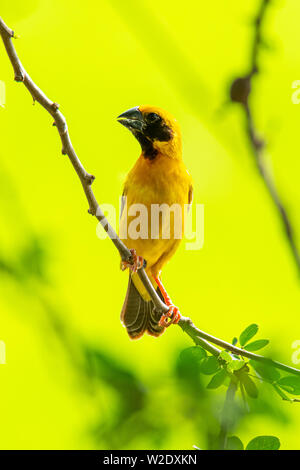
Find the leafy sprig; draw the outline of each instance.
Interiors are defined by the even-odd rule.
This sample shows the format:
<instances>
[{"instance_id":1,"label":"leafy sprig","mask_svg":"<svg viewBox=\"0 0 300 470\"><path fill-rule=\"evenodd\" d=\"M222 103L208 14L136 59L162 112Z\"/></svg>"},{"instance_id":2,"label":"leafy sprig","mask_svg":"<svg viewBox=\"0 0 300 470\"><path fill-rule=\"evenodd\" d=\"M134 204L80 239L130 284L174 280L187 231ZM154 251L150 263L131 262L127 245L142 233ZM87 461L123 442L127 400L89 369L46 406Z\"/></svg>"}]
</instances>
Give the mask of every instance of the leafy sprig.
<instances>
[{"instance_id":1,"label":"leafy sprig","mask_svg":"<svg viewBox=\"0 0 300 470\"><path fill-rule=\"evenodd\" d=\"M225 349L219 352L218 355L209 353L201 345L197 345L186 349L180 354L183 361L192 361L196 364L198 373L212 376L207 385L207 389L214 390L222 386L230 387L230 385L235 384L236 391L240 391L243 400L248 408L248 399L257 399L259 395L259 382L265 382L271 385L273 389L283 400L291 402L300 402L300 399L292 397L300 395L300 377L290 374L286 374L282 376L280 371L270 362L270 364L256 361L233 353ZM275 450L280 449L280 442L278 438L273 436L258 436L251 440L245 448L241 440L236 436L232 436L225 439L226 444L222 448L240 450ZM257 351L269 345L269 339L261 339L253 340L259 330L258 324L252 324L243 330L238 339L235 337L232 341L233 346L239 345L240 349L247 351Z\"/></svg>"}]
</instances>

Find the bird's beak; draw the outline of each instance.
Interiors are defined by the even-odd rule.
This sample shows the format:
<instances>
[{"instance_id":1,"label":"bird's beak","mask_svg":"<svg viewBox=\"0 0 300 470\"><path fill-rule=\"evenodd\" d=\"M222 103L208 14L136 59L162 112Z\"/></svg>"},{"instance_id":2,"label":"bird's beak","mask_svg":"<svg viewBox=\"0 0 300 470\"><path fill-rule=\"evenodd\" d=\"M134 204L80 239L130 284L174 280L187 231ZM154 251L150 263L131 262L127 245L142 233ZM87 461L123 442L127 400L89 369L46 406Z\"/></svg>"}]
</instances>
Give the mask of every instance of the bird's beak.
<instances>
[{"instance_id":1,"label":"bird's beak","mask_svg":"<svg viewBox=\"0 0 300 470\"><path fill-rule=\"evenodd\" d=\"M135 107L128 110L121 114L117 117L118 122L119 122L130 130L134 132L134 131L138 131L142 132L145 124L142 113L140 112L138 107Z\"/></svg>"}]
</instances>

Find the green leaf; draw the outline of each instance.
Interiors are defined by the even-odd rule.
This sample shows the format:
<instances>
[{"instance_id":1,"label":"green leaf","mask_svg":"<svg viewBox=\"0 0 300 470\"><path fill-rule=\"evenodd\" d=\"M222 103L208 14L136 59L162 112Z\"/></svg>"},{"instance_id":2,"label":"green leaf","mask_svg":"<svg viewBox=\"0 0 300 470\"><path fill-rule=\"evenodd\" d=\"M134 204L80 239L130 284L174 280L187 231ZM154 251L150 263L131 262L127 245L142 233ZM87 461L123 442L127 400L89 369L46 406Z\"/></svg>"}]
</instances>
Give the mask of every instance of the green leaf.
<instances>
[{"instance_id":1,"label":"green leaf","mask_svg":"<svg viewBox=\"0 0 300 470\"><path fill-rule=\"evenodd\" d=\"M282 399L288 401L292 402L292 399L287 396L276 384L274 384L272 385L274 389Z\"/></svg>"},{"instance_id":2,"label":"green leaf","mask_svg":"<svg viewBox=\"0 0 300 470\"><path fill-rule=\"evenodd\" d=\"M237 359L233 359L228 365L228 369L233 372L236 371L240 370L241 368L245 366L246 362L242 360Z\"/></svg>"},{"instance_id":3,"label":"green leaf","mask_svg":"<svg viewBox=\"0 0 300 470\"><path fill-rule=\"evenodd\" d=\"M259 340L257 340L250 343L246 345L244 349L248 351L257 351L263 348L267 345L269 344L269 340L263 339Z\"/></svg>"},{"instance_id":4,"label":"green leaf","mask_svg":"<svg viewBox=\"0 0 300 470\"><path fill-rule=\"evenodd\" d=\"M232 345L235 346L238 342L238 340L235 336L232 341Z\"/></svg>"},{"instance_id":5,"label":"green leaf","mask_svg":"<svg viewBox=\"0 0 300 470\"><path fill-rule=\"evenodd\" d=\"M220 369L222 370L218 371L216 375L214 375L210 381L207 386L207 389L215 389L221 386L224 382L227 376L227 373L225 369Z\"/></svg>"},{"instance_id":6,"label":"green leaf","mask_svg":"<svg viewBox=\"0 0 300 470\"><path fill-rule=\"evenodd\" d=\"M276 384L289 393L295 395L300 395L300 378L295 376L288 376L281 378Z\"/></svg>"},{"instance_id":7,"label":"green leaf","mask_svg":"<svg viewBox=\"0 0 300 470\"><path fill-rule=\"evenodd\" d=\"M252 359L249 363L255 370L259 375L261 378L271 382L271 383L276 382L280 379L280 373L274 366L265 364L259 363L253 360Z\"/></svg>"},{"instance_id":8,"label":"green leaf","mask_svg":"<svg viewBox=\"0 0 300 470\"><path fill-rule=\"evenodd\" d=\"M257 398L258 396L258 390L255 384L252 379L251 379L247 373L244 373L240 375L240 380L244 386L246 393L252 398Z\"/></svg>"},{"instance_id":9,"label":"green leaf","mask_svg":"<svg viewBox=\"0 0 300 470\"><path fill-rule=\"evenodd\" d=\"M242 332L239 338L240 344L243 348L249 340L250 341L251 338L255 336L258 331L259 328L257 324L251 324Z\"/></svg>"},{"instance_id":10,"label":"green leaf","mask_svg":"<svg viewBox=\"0 0 300 470\"><path fill-rule=\"evenodd\" d=\"M250 441L247 446L245 450L278 450L280 447L280 442L278 438L274 436L258 436Z\"/></svg>"},{"instance_id":11,"label":"green leaf","mask_svg":"<svg viewBox=\"0 0 300 470\"><path fill-rule=\"evenodd\" d=\"M195 363L195 361L199 361L206 357L207 355L206 351L201 347L199 346L195 346L184 349L180 354L180 358L184 360L185 361L193 360Z\"/></svg>"},{"instance_id":12,"label":"green leaf","mask_svg":"<svg viewBox=\"0 0 300 470\"><path fill-rule=\"evenodd\" d=\"M227 439L226 450L244 450L244 446L241 440L236 436L232 436Z\"/></svg>"},{"instance_id":13,"label":"green leaf","mask_svg":"<svg viewBox=\"0 0 300 470\"><path fill-rule=\"evenodd\" d=\"M209 356L201 360L199 366L200 372L206 375L210 375L214 374L219 370L220 366L218 359L214 356Z\"/></svg>"},{"instance_id":14,"label":"green leaf","mask_svg":"<svg viewBox=\"0 0 300 470\"><path fill-rule=\"evenodd\" d=\"M219 357L229 363L230 362L232 361L232 357L231 356L228 352L223 350L220 354Z\"/></svg>"}]
</instances>

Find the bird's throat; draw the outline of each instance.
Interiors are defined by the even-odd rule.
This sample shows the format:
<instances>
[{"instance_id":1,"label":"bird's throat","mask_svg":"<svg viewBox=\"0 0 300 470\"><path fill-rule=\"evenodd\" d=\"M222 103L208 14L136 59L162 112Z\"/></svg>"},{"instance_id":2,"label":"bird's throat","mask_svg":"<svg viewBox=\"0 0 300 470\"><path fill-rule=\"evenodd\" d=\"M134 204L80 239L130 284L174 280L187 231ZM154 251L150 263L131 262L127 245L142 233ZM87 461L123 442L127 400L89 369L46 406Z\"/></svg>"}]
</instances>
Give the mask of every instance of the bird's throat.
<instances>
[{"instance_id":1,"label":"bird's throat","mask_svg":"<svg viewBox=\"0 0 300 470\"><path fill-rule=\"evenodd\" d=\"M158 153L158 150L154 148L153 143L149 138L145 137L142 133L136 131L135 136L136 138L140 144L142 149L142 154L144 158L150 160L154 160Z\"/></svg>"}]
</instances>

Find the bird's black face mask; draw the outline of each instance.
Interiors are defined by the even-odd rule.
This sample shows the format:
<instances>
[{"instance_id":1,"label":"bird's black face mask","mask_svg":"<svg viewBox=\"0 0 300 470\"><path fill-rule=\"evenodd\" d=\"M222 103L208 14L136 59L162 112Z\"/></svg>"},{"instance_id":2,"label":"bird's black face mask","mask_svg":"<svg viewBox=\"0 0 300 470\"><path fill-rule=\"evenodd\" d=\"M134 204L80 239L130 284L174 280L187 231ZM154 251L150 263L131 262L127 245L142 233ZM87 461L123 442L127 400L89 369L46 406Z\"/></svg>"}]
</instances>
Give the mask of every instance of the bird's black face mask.
<instances>
[{"instance_id":1,"label":"bird's black face mask","mask_svg":"<svg viewBox=\"0 0 300 470\"><path fill-rule=\"evenodd\" d=\"M139 107L135 107L126 111L120 115L117 118L120 123L129 129L140 143L144 157L153 161L158 152L153 145L154 141L167 142L172 138L173 134L171 129L166 124L159 114L153 112L143 113L139 110Z\"/></svg>"}]
</instances>

